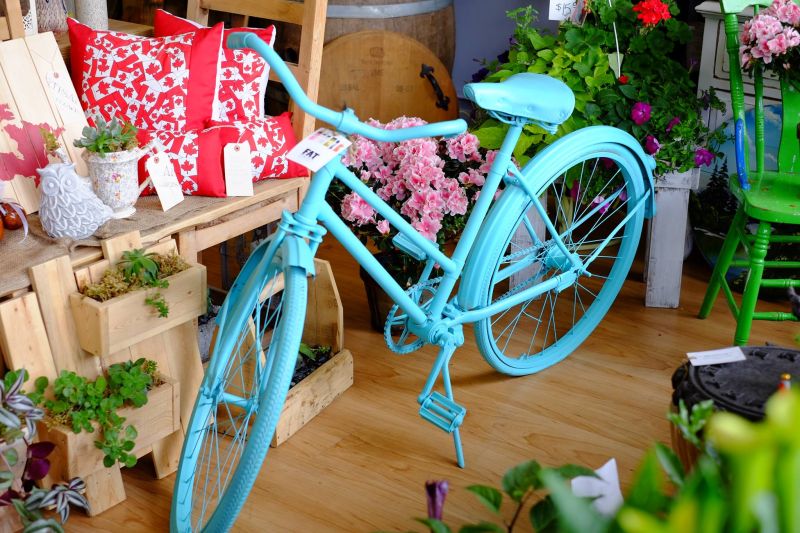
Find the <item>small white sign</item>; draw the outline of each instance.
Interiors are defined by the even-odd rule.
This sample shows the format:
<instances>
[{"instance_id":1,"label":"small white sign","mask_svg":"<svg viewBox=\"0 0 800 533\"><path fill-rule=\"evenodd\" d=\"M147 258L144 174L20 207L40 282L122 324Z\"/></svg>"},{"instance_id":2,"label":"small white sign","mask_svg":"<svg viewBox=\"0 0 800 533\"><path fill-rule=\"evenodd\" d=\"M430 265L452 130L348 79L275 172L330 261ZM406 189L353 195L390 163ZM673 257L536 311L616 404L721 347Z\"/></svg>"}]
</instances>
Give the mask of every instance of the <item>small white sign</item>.
<instances>
[{"instance_id":1,"label":"small white sign","mask_svg":"<svg viewBox=\"0 0 800 533\"><path fill-rule=\"evenodd\" d=\"M228 143L224 148L224 164L226 188L226 192L227 196L254 196L253 183L253 173L251 158L251 151L248 143Z\"/></svg>"},{"instance_id":2,"label":"small white sign","mask_svg":"<svg viewBox=\"0 0 800 533\"><path fill-rule=\"evenodd\" d=\"M731 347L721 349L697 352L691 352L687 353L689 360L693 366L700 366L716 364L723 364L747 360L740 347Z\"/></svg>"},{"instance_id":3,"label":"small white sign","mask_svg":"<svg viewBox=\"0 0 800 533\"><path fill-rule=\"evenodd\" d=\"M67 112L73 116L77 115L82 117L83 113L81 105L78 99L71 81L68 77L62 75L57 72L50 71L45 74L45 80L58 109L62 112Z\"/></svg>"},{"instance_id":4,"label":"small white sign","mask_svg":"<svg viewBox=\"0 0 800 533\"><path fill-rule=\"evenodd\" d=\"M306 167L313 172L317 171L333 159L352 144L345 135L325 128L320 128L298 143L287 155L288 159Z\"/></svg>"},{"instance_id":5,"label":"small white sign","mask_svg":"<svg viewBox=\"0 0 800 533\"><path fill-rule=\"evenodd\" d=\"M579 22L581 18L580 16L584 5L584 0L551 0L549 6L549 11L548 16L549 20L559 20L557 21L569 20L575 22Z\"/></svg>"},{"instance_id":6,"label":"small white sign","mask_svg":"<svg viewBox=\"0 0 800 533\"><path fill-rule=\"evenodd\" d=\"M168 210L184 200L183 192L181 186L175 173L174 167L168 156L162 152L157 152L148 158L146 162L146 168L164 211Z\"/></svg>"}]
</instances>

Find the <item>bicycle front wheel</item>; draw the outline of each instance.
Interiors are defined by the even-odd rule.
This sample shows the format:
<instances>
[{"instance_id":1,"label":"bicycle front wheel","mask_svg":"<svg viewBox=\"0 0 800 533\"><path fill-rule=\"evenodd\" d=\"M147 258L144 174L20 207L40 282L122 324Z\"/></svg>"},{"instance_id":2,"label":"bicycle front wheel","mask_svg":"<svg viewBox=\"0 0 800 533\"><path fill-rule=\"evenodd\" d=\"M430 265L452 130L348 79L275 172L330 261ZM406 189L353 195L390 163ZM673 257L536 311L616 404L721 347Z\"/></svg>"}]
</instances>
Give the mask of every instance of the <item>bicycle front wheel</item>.
<instances>
[{"instance_id":1,"label":"bicycle front wheel","mask_svg":"<svg viewBox=\"0 0 800 533\"><path fill-rule=\"evenodd\" d=\"M219 326L209 367L200 388L183 447L173 495L171 526L172 532L227 531L232 526L250 491L268 450L289 386L300 344L306 306L307 280L303 270L294 266L283 269L275 251L279 246L262 244L262 248L253 253L234 284L219 315Z\"/></svg>"},{"instance_id":2,"label":"bicycle front wheel","mask_svg":"<svg viewBox=\"0 0 800 533\"><path fill-rule=\"evenodd\" d=\"M557 170L537 188L540 201L570 255L579 259L586 269L570 287L551 290L475 323L476 343L489 364L500 372L512 375L525 375L544 369L562 360L579 346L595 328L613 303L627 275L639 242L644 216L642 205L636 204L645 192L643 170L627 149L612 143L600 143L585 147L569 160L556 166ZM487 306L572 269L571 263L550 234L544 231L544 224L530 197L518 188L507 188L494 207L475 246L477 261L465 274L466 283L477 283L479 298L478 307Z\"/></svg>"}]
</instances>

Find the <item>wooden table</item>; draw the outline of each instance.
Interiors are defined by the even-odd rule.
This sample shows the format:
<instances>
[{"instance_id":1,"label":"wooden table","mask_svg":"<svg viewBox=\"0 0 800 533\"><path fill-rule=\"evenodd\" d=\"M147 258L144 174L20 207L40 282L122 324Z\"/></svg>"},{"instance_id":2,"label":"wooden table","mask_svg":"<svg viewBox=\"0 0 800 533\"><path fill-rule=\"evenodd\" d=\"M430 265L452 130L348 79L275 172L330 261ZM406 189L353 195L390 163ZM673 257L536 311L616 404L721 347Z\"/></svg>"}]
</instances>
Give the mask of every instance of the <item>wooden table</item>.
<instances>
[{"instance_id":1,"label":"wooden table","mask_svg":"<svg viewBox=\"0 0 800 533\"><path fill-rule=\"evenodd\" d=\"M173 212L161 212L155 197L141 198L136 205L138 212L150 214L154 223L147 227L124 226L124 222L110 222L119 228L106 232L102 237L107 238L136 229L141 231L143 244L148 245L173 236L177 238L180 254L188 260L198 262L200 251L279 219L284 208L293 211L297 209L308 182L308 178L292 178L288 179L262 181L254 186L255 194L251 197L236 197L216 199L186 197L182 205L190 208L194 203L198 208L177 217ZM18 295L28 291L31 284L29 278L7 269L0 269L0 301L5 297ZM97 247L79 247L69 256L74 269L103 258L99 243ZM0 254L17 236L15 232L6 234L6 239L0 241ZM64 248L57 248L50 257L55 257L64 253ZM25 271L34 264L22 265Z\"/></svg>"}]
</instances>

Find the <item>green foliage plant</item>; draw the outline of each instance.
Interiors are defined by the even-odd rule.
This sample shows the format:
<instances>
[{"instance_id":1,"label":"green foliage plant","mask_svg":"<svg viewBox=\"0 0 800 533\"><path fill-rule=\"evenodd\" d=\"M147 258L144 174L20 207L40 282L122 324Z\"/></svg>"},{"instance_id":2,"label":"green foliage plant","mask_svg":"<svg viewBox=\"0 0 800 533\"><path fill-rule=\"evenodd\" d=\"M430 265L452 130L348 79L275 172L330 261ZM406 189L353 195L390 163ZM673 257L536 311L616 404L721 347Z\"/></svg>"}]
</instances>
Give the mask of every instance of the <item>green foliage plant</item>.
<instances>
[{"instance_id":1,"label":"green foliage plant","mask_svg":"<svg viewBox=\"0 0 800 533\"><path fill-rule=\"evenodd\" d=\"M45 398L44 393L49 384L47 380L37 380L36 391L49 418L55 422L70 427L76 434L84 431L93 433L97 427L102 436L93 444L104 453L104 465L111 468L116 462L129 467L136 464L136 457L130 453L134 448L138 431L132 426L123 427L125 419L118 414L118 410L126 406L141 407L146 404L148 391L159 383L157 376L157 364L153 361L142 358L134 361L110 365L106 376L99 376L93 382L70 371L62 371L52 384L52 398Z\"/></svg>"},{"instance_id":2,"label":"green foliage plant","mask_svg":"<svg viewBox=\"0 0 800 533\"><path fill-rule=\"evenodd\" d=\"M668 2L670 18L648 26L638 19L629 0L588 0L586 4L586 17L582 24L562 21L555 36L535 28L536 12L530 7L510 11L509 15L517 24L507 61L497 60L486 64L486 82L499 82L516 73L525 72L545 74L563 81L575 94L576 104L572 116L562 124L554 136L537 126L527 125L514 153L515 158L523 163L560 137L583 127L604 124L618 127L630 133L646 147L651 136L660 147L655 154L657 177L672 171L685 171L698 166L698 149L709 149L708 157L713 157L723 137L721 133L710 134L701 115L703 108L724 109L712 92L697 98L697 87L690 77L690 71L672 57L677 47L691 39L690 27L674 18L678 11L674 4ZM499 148L508 126L489 116L480 119L473 132L480 140L482 148ZM647 105L649 118L642 123L635 122L631 112L636 104ZM620 77L616 76L611 64L616 65L617 41L622 58ZM616 23L617 35L616 40L612 23Z\"/></svg>"},{"instance_id":3,"label":"green foliage plant","mask_svg":"<svg viewBox=\"0 0 800 533\"><path fill-rule=\"evenodd\" d=\"M108 153L130 150L138 147L139 145L136 135L138 130L131 122L122 123L115 118L108 122L98 116L94 120L96 126L87 126L82 129L82 138L74 140L74 146L84 148L103 157Z\"/></svg>"},{"instance_id":4,"label":"green foliage plant","mask_svg":"<svg viewBox=\"0 0 800 533\"><path fill-rule=\"evenodd\" d=\"M3 451L0 455L0 507L12 506L21 519L24 533L47 531L56 533L63 532L62 524L68 520L71 505L88 511L88 502L82 494L86 489L82 479L74 478L67 483L54 485L48 489L38 486L50 470L50 463L47 457L56 448L52 442L42 441L33 443L37 432L36 421L44 418L44 411L36 406L42 399L41 392L26 392L21 388L28 379L28 373L24 369L7 372L0 381L0 441L3 445ZM60 523L53 518L45 516L44 511L54 509L60 518ZM20 455L15 444L21 439L24 446L24 455ZM46 378L38 378L35 387L46 387ZM21 476L18 467L22 461Z\"/></svg>"},{"instance_id":5,"label":"green foliage plant","mask_svg":"<svg viewBox=\"0 0 800 533\"><path fill-rule=\"evenodd\" d=\"M122 257L119 263L105 272L99 282L86 285L81 292L86 296L102 302L136 290L154 288L166 288L170 285L166 278L189 268L188 263L176 254L166 254L146 253L140 249L133 249L123 253ZM147 295L145 299L145 304L152 307L158 313L159 317L167 317L169 313L169 307L161 292L156 291Z\"/></svg>"},{"instance_id":6,"label":"green foliage plant","mask_svg":"<svg viewBox=\"0 0 800 533\"><path fill-rule=\"evenodd\" d=\"M459 533L510 532L520 523L517 519L535 494L544 495L527 509L532 528L537 532L604 533L661 533L796 532L800 530L800 391L793 389L776 393L766 404L766 418L761 422L751 422L735 414L724 412L712 413L707 403L695 405L692 410L682 409L672 419L686 436L702 434L701 453L696 464L687 473L674 452L663 444L656 444L646 454L636 470L625 501L613 516L601 515L591 504L591 500L574 496L567 481L577 475L595 475L583 467L546 468L533 461L522 464L507 472L502 481L502 489L479 485L468 487L483 505L500 517L504 498L512 500L512 518L499 524L485 521L461 526ZM449 533L453 530L438 518L417 519L435 533Z\"/></svg>"}]
</instances>

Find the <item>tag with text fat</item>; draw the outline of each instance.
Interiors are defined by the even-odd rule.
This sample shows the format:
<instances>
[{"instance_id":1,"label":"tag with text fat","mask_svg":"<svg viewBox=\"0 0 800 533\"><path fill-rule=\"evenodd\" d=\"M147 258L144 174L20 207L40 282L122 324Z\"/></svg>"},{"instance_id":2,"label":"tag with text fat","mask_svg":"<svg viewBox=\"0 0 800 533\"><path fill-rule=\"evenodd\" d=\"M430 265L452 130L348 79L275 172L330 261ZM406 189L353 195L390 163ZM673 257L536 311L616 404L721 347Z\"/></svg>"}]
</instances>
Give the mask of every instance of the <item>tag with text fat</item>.
<instances>
[{"instance_id":1,"label":"tag with text fat","mask_svg":"<svg viewBox=\"0 0 800 533\"><path fill-rule=\"evenodd\" d=\"M687 353L689 360L693 366L700 366L716 364L723 364L747 360L740 347L729 347L729 348Z\"/></svg>"},{"instance_id":2,"label":"tag with text fat","mask_svg":"<svg viewBox=\"0 0 800 533\"><path fill-rule=\"evenodd\" d=\"M250 147L248 143L229 143L224 148L224 164L226 188L226 192L227 196L253 196L254 192L253 187L253 179Z\"/></svg>"},{"instance_id":3,"label":"tag with text fat","mask_svg":"<svg viewBox=\"0 0 800 533\"><path fill-rule=\"evenodd\" d=\"M183 201L184 198L181 186L175 173L174 167L168 156L161 152L157 152L146 160L146 168L157 194L163 210L166 211Z\"/></svg>"},{"instance_id":4,"label":"tag with text fat","mask_svg":"<svg viewBox=\"0 0 800 533\"><path fill-rule=\"evenodd\" d=\"M313 172L317 171L346 149L352 144L345 135L325 128L320 128L298 143L287 155L288 159L304 166Z\"/></svg>"}]
</instances>

